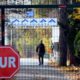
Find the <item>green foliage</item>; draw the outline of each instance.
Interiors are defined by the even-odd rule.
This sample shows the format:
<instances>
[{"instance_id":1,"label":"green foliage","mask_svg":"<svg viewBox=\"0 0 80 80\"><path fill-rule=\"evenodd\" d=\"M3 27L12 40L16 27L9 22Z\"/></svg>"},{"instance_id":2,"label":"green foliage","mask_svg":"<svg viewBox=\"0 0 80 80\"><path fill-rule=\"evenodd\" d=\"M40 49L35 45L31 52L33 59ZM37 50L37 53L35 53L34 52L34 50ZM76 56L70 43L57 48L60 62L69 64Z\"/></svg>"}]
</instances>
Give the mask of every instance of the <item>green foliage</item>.
<instances>
[{"instance_id":1,"label":"green foliage","mask_svg":"<svg viewBox=\"0 0 80 80\"><path fill-rule=\"evenodd\" d=\"M26 48L26 53L33 53L31 52L35 51L36 46L38 45L41 39L42 39L44 44L45 44L46 50L48 51L51 39L52 35L52 33L51 28L38 28L40 27L37 28L33 29L35 28L23 29L19 30L18 28L17 33L18 34L20 34L18 38L16 38L17 40L16 39L16 44L15 44L17 47L18 51L19 51L21 56L22 56Z\"/></svg>"},{"instance_id":2,"label":"green foliage","mask_svg":"<svg viewBox=\"0 0 80 80\"><path fill-rule=\"evenodd\" d=\"M79 53L80 49L80 31L79 31L76 36L74 42L75 52L75 56L76 56L80 55Z\"/></svg>"},{"instance_id":3,"label":"green foliage","mask_svg":"<svg viewBox=\"0 0 80 80\"><path fill-rule=\"evenodd\" d=\"M73 8L73 12L70 14L68 14L68 21L69 29L68 38L68 42L70 50L70 52L74 55L78 57L79 53L80 45L80 33L79 28L80 30L79 22L80 24L80 17L79 19L80 14L79 16L74 10Z\"/></svg>"}]
</instances>

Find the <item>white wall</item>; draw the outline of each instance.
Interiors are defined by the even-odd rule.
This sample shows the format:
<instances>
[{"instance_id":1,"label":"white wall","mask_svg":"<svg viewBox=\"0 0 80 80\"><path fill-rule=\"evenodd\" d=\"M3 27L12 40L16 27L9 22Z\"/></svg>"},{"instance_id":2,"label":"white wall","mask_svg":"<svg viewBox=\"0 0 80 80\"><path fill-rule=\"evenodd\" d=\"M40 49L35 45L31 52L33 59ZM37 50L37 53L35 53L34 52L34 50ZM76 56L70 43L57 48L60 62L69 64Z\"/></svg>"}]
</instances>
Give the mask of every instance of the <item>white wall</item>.
<instances>
[{"instance_id":1,"label":"white wall","mask_svg":"<svg viewBox=\"0 0 80 80\"><path fill-rule=\"evenodd\" d=\"M52 42L54 43L55 42L59 42L59 38L60 32L59 27L52 27Z\"/></svg>"}]
</instances>

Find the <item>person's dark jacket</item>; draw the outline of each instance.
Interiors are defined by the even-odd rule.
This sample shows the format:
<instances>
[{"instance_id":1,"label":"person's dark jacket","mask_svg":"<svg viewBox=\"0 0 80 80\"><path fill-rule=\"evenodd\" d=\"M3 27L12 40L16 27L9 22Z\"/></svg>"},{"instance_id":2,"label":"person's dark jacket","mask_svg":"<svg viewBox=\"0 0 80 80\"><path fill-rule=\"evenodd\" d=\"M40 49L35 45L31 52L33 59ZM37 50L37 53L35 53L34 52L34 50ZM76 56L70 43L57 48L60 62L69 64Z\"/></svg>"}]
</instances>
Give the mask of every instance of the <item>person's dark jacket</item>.
<instances>
[{"instance_id":1,"label":"person's dark jacket","mask_svg":"<svg viewBox=\"0 0 80 80\"><path fill-rule=\"evenodd\" d=\"M37 51L39 55L44 55L45 53L45 47L43 43L41 43L37 46L36 51L36 53Z\"/></svg>"}]
</instances>

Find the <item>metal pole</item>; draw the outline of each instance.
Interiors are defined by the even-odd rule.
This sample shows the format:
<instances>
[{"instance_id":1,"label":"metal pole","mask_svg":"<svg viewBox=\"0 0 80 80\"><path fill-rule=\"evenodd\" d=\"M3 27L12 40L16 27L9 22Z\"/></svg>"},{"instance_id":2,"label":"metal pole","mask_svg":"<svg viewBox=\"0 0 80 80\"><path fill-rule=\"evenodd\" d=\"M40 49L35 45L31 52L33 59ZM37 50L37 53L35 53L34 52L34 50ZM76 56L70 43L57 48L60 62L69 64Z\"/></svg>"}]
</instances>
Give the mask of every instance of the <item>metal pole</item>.
<instances>
[{"instance_id":1,"label":"metal pole","mask_svg":"<svg viewBox=\"0 0 80 80\"><path fill-rule=\"evenodd\" d=\"M11 26L12 27L11 30L11 40L10 45L14 44L13 43L12 41L13 35L12 37L13 31L13 27Z\"/></svg>"},{"instance_id":2,"label":"metal pole","mask_svg":"<svg viewBox=\"0 0 80 80\"><path fill-rule=\"evenodd\" d=\"M1 36L2 38L1 43L3 47L5 44L5 9L3 7L1 10L1 31L2 35ZM4 79L3 79L1 80L6 80Z\"/></svg>"},{"instance_id":3,"label":"metal pole","mask_svg":"<svg viewBox=\"0 0 80 80\"><path fill-rule=\"evenodd\" d=\"M5 41L5 9L3 7L1 10L1 34L2 32L1 39L2 37L1 42L1 43L4 47L5 43L4 45Z\"/></svg>"}]
</instances>

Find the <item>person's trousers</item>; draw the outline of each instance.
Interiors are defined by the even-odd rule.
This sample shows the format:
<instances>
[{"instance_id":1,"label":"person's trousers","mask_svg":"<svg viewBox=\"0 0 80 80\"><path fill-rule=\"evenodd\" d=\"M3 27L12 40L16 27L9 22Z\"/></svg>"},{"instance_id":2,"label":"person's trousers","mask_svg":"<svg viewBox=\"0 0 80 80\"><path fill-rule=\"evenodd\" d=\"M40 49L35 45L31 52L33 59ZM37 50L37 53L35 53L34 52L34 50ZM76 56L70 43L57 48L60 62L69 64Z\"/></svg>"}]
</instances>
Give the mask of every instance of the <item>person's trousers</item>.
<instances>
[{"instance_id":1,"label":"person's trousers","mask_svg":"<svg viewBox=\"0 0 80 80\"><path fill-rule=\"evenodd\" d=\"M43 65L44 61L44 56L42 55L43 56L39 55L39 65Z\"/></svg>"}]
</instances>

